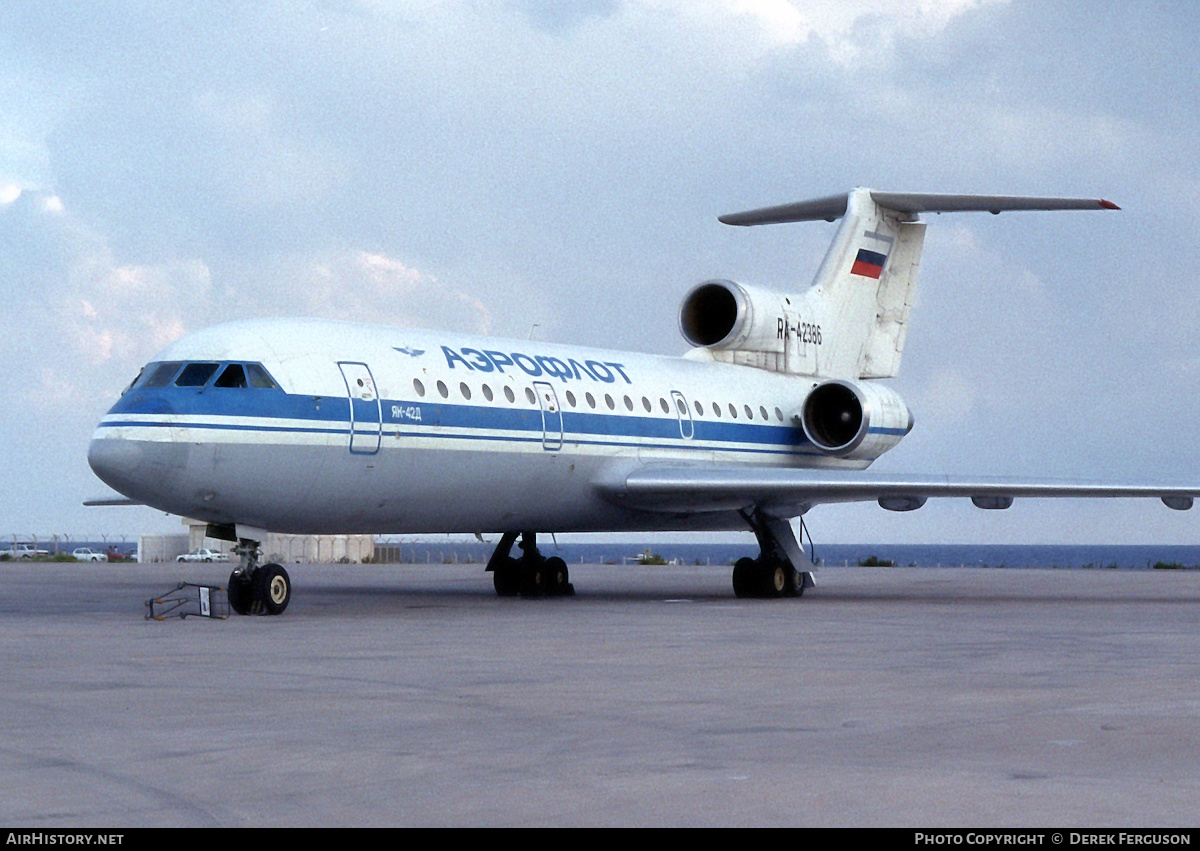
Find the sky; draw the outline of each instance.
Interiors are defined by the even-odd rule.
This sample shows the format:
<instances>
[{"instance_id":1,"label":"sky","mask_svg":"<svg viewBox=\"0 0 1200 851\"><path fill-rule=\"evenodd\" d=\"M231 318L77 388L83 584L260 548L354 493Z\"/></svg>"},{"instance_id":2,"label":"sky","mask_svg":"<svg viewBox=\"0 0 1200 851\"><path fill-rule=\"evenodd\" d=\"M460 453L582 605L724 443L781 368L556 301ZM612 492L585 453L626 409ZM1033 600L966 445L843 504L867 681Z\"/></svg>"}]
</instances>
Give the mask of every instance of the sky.
<instances>
[{"instance_id":1,"label":"sky","mask_svg":"<svg viewBox=\"0 0 1200 851\"><path fill-rule=\"evenodd\" d=\"M717 276L798 293L808 286L836 227L822 222L739 229L718 224L718 214L870 187L884 190L1105 197L1121 212L932 216L901 374L888 382L915 411L916 428L873 471L1200 483L1200 361L1195 320L1196 284L1184 261L1200 239L1200 68L1195 47L1200 9L1194 2L1024 2L1020 0L584 0L570 4L539 0L251 0L214 4L150 0L9 0L0 6L0 325L2 423L0 539L180 531L179 521L147 508L84 509L83 500L107 492L85 463L91 430L145 361L185 332L239 317L308 315L442 329L678 355L688 349L678 333L677 305L692 284ZM1172 512L1157 502L1021 501L1002 513L947 499L901 515L871 504L814 509L806 518L813 537L827 542L1200 543L1200 511Z\"/></svg>"}]
</instances>

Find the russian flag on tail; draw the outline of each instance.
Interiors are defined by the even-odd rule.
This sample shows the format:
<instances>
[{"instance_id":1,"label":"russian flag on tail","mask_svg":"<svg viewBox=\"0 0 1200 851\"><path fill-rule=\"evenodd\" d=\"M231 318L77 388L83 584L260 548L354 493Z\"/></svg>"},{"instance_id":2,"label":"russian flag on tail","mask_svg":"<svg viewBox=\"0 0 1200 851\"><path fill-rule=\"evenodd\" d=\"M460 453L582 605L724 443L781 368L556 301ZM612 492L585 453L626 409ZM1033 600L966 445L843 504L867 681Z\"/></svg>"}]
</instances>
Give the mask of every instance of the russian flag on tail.
<instances>
[{"instance_id":1,"label":"russian flag on tail","mask_svg":"<svg viewBox=\"0 0 1200 851\"><path fill-rule=\"evenodd\" d=\"M888 255L882 254L864 249L860 249L857 255L851 270L852 274L858 275L874 279L879 279Z\"/></svg>"}]
</instances>

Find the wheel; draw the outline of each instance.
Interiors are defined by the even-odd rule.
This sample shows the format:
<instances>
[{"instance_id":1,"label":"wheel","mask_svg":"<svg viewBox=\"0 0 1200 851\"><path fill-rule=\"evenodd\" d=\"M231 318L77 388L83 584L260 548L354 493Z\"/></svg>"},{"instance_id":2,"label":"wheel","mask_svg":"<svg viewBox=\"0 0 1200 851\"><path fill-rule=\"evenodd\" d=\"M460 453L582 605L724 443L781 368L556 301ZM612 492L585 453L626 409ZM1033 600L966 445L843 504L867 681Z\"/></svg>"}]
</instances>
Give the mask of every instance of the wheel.
<instances>
[{"instance_id":1,"label":"wheel","mask_svg":"<svg viewBox=\"0 0 1200 851\"><path fill-rule=\"evenodd\" d=\"M784 595L788 587L791 570L791 566L782 561L773 559L769 560L764 560L760 568L760 592L763 597L776 598Z\"/></svg>"},{"instance_id":2,"label":"wheel","mask_svg":"<svg viewBox=\"0 0 1200 851\"><path fill-rule=\"evenodd\" d=\"M277 615L282 613L287 607L290 601L291 591L290 579L286 571L280 565L271 563L260 567L255 571L253 583L255 600L261 602L263 614Z\"/></svg>"},{"instance_id":3,"label":"wheel","mask_svg":"<svg viewBox=\"0 0 1200 851\"><path fill-rule=\"evenodd\" d=\"M745 557L735 562L732 579L735 596L742 598L754 596L754 580L757 573L757 563L753 558Z\"/></svg>"},{"instance_id":4,"label":"wheel","mask_svg":"<svg viewBox=\"0 0 1200 851\"><path fill-rule=\"evenodd\" d=\"M516 596L521 590L519 563L516 559L510 557L506 559L492 571L495 590L498 595L504 597Z\"/></svg>"},{"instance_id":5,"label":"wheel","mask_svg":"<svg viewBox=\"0 0 1200 851\"><path fill-rule=\"evenodd\" d=\"M789 564L786 567L786 581L782 596L792 597L796 597L801 595L803 591L803 578L799 571Z\"/></svg>"},{"instance_id":6,"label":"wheel","mask_svg":"<svg viewBox=\"0 0 1200 851\"><path fill-rule=\"evenodd\" d=\"M520 563L520 592L523 597L531 598L542 596L545 592L545 562L541 559Z\"/></svg>"},{"instance_id":7,"label":"wheel","mask_svg":"<svg viewBox=\"0 0 1200 851\"><path fill-rule=\"evenodd\" d=\"M227 587L227 596L231 610L240 615L250 614L253 594L252 584L249 578L239 570L235 570L230 575Z\"/></svg>"},{"instance_id":8,"label":"wheel","mask_svg":"<svg viewBox=\"0 0 1200 851\"><path fill-rule=\"evenodd\" d=\"M549 596L561 596L570 593L569 573L565 561L558 557L550 557L545 561L543 570L545 585L545 593Z\"/></svg>"}]
</instances>

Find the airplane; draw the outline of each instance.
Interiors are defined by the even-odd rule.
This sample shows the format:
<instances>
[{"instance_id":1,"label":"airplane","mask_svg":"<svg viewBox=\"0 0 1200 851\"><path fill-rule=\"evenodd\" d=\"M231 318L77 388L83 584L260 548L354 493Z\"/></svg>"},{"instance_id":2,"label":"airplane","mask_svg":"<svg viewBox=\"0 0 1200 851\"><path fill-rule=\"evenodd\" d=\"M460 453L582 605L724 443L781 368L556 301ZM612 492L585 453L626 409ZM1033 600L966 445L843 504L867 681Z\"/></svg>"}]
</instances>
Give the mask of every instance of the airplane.
<instances>
[{"instance_id":1,"label":"airplane","mask_svg":"<svg viewBox=\"0 0 1200 851\"><path fill-rule=\"evenodd\" d=\"M258 564L267 532L299 534L501 533L487 568L498 595L555 596L574 593L565 562L537 550L538 533L752 530L760 550L732 566L733 591L737 597L795 597L812 585L813 567L790 522L820 504L874 500L884 509L910 512L936 496L970 498L979 509L1004 509L1022 497L1155 497L1176 511L1190 509L1200 487L869 475L866 468L910 433L915 419L902 398L879 381L896 375L903 352L926 225L919 215L940 213L1120 209L1106 200L882 192L860 187L847 193L718 217L735 226L841 219L810 289L796 296L723 280L704 281L685 294L679 313L680 332L693 349L681 358L307 318L246 319L196 331L171 344L143 369L97 426L87 454L94 473L124 497L90 504L137 503L206 522L209 536L234 542L239 561L227 585L231 608L238 613L282 614L292 597L292 580L279 564Z\"/></svg>"}]
</instances>

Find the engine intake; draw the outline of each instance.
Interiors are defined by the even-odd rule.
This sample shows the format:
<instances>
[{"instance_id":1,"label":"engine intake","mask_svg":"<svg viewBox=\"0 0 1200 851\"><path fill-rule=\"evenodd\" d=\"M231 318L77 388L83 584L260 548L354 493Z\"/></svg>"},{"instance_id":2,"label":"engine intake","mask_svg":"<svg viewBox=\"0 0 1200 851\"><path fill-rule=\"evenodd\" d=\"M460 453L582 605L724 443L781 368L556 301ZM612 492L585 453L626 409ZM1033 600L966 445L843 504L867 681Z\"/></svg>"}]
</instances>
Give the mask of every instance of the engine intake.
<instances>
[{"instance_id":1,"label":"engine intake","mask_svg":"<svg viewBox=\"0 0 1200 851\"><path fill-rule=\"evenodd\" d=\"M685 296L680 309L679 320L682 336L693 346L719 350L739 350L759 352L783 352L783 339L779 325L791 297L726 280L717 279L699 283Z\"/></svg>"},{"instance_id":2,"label":"engine intake","mask_svg":"<svg viewBox=\"0 0 1200 851\"><path fill-rule=\"evenodd\" d=\"M829 455L848 458L872 458L896 444L913 426L913 416L898 394L885 387L834 379L819 385L810 392L803 403L800 414L801 427L809 441Z\"/></svg>"},{"instance_id":3,"label":"engine intake","mask_svg":"<svg viewBox=\"0 0 1200 851\"><path fill-rule=\"evenodd\" d=\"M707 281L696 286L685 298L680 310L680 327L684 338L694 346L709 347L718 346L727 341L745 319L746 307L744 295L738 285L730 281Z\"/></svg>"}]
</instances>

